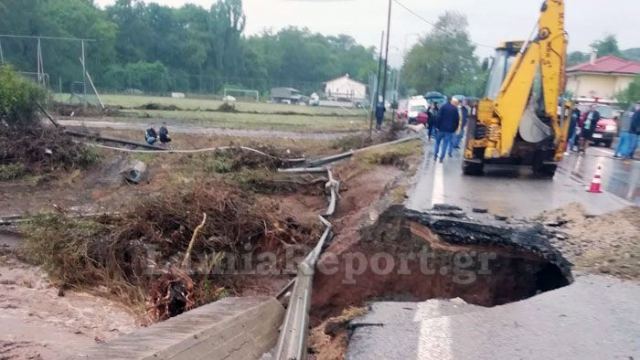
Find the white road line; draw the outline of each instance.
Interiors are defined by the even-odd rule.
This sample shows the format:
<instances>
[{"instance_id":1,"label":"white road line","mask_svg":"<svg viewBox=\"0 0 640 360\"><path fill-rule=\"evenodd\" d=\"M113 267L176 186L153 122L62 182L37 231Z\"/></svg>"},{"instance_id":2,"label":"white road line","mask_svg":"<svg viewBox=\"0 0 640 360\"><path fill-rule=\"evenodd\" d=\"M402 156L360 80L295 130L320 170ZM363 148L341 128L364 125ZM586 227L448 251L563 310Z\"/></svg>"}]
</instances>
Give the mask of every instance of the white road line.
<instances>
[{"instance_id":1,"label":"white road line","mask_svg":"<svg viewBox=\"0 0 640 360\"><path fill-rule=\"evenodd\" d=\"M434 162L435 169L431 200L431 205L440 204L444 203L444 177L443 164L439 164L436 162Z\"/></svg>"},{"instance_id":2,"label":"white road line","mask_svg":"<svg viewBox=\"0 0 640 360\"><path fill-rule=\"evenodd\" d=\"M614 155L614 151L613 150L608 148L604 148L590 147L591 151L594 151L599 152L607 156L612 156Z\"/></svg>"}]
</instances>

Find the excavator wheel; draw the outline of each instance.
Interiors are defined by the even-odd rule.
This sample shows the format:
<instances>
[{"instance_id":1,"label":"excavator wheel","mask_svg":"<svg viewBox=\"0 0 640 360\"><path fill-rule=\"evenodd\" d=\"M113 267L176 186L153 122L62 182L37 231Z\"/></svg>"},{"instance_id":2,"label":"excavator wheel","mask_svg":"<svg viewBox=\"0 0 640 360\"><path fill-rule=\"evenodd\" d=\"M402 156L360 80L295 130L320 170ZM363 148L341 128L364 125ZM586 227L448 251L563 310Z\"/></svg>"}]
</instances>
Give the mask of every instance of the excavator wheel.
<instances>
[{"instance_id":1,"label":"excavator wheel","mask_svg":"<svg viewBox=\"0 0 640 360\"><path fill-rule=\"evenodd\" d=\"M555 175L557 169L557 165L553 164L541 164L543 165L535 166L533 168L533 172L536 177L547 179L552 179Z\"/></svg>"},{"instance_id":2,"label":"excavator wheel","mask_svg":"<svg viewBox=\"0 0 640 360\"><path fill-rule=\"evenodd\" d=\"M475 176L479 176L483 174L483 170L484 164L481 162L475 162L464 160L462 165L463 173L464 175Z\"/></svg>"}]
</instances>

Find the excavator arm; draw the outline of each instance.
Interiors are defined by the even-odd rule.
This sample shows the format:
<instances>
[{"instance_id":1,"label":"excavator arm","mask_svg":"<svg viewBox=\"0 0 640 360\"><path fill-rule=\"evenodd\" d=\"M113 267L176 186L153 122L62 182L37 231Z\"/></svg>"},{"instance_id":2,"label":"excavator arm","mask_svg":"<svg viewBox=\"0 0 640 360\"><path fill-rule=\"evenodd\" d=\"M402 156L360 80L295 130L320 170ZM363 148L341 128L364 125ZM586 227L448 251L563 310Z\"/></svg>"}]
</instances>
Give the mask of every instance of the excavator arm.
<instances>
[{"instance_id":1,"label":"excavator arm","mask_svg":"<svg viewBox=\"0 0 640 360\"><path fill-rule=\"evenodd\" d=\"M518 131L530 101L536 74L540 73L542 103L544 108L537 112L553 130L555 144L557 149L556 158L562 154L566 142L567 124L561 124L559 115L557 110L558 100L564 91L565 81L565 68L567 41L564 26L564 0L546 0L542 7L538 24L538 30L535 38L523 45L509 70L495 99L488 103L489 99L484 100L485 104L480 104L480 114L485 113L484 123L489 129L489 136L485 152L485 158L507 157L511 154Z\"/></svg>"}]
</instances>

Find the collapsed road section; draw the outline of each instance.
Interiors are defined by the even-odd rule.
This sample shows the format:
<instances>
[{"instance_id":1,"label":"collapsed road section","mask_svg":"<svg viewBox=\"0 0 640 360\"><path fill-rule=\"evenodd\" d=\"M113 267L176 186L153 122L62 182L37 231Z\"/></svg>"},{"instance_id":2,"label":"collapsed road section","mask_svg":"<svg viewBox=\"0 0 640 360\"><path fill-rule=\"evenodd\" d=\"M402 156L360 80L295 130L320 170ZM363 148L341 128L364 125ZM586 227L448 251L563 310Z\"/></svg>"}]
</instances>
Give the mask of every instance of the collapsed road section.
<instances>
[{"instance_id":1,"label":"collapsed road section","mask_svg":"<svg viewBox=\"0 0 640 360\"><path fill-rule=\"evenodd\" d=\"M360 240L347 248L336 246L330 247L320 260L314 288L312 315L316 322L340 315L345 308L362 306L371 300L420 301L435 298L460 298L469 303L484 306L495 306L528 298L540 293L568 285L572 282L571 265L550 243L551 239L559 235L540 224L522 221L496 219L487 214L471 217L455 206L439 205L426 212L416 212L395 204L382 213L374 224L363 228L360 233Z\"/></svg>"}]
</instances>

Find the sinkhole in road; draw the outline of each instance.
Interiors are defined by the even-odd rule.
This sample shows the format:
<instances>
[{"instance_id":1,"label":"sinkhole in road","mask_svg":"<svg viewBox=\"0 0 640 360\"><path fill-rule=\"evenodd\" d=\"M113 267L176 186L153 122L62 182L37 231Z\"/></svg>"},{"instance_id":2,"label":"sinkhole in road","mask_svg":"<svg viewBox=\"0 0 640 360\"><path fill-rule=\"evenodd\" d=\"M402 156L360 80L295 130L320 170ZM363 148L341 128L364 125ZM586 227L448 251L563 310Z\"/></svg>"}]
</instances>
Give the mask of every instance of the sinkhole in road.
<instances>
[{"instance_id":1,"label":"sinkhole in road","mask_svg":"<svg viewBox=\"0 0 640 360\"><path fill-rule=\"evenodd\" d=\"M549 239L557 234L540 224L510 219L498 220L486 214L470 217L457 207L441 205L427 212L416 212L400 206L393 206L380 215L376 223L361 230L360 239L351 246L336 253L329 248L320 261L314 285L312 316L317 320L336 315L349 306L361 306L370 301L422 301L435 298L460 298L469 303L489 307L521 300L568 285L572 282L571 265L550 243Z\"/></svg>"}]
</instances>

